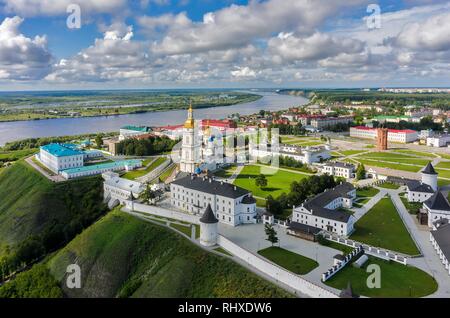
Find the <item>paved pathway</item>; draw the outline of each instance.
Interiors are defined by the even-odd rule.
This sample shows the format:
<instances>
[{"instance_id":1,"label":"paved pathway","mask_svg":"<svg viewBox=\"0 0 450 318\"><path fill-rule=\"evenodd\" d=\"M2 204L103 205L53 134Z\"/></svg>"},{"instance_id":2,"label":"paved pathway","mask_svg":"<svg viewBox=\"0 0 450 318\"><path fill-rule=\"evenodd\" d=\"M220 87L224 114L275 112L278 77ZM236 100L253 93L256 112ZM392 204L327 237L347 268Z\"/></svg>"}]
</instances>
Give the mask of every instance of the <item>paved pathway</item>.
<instances>
[{"instance_id":1,"label":"paved pathway","mask_svg":"<svg viewBox=\"0 0 450 318\"><path fill-rule=\"evenodd\" d=\"M25 159L26 162L45 177L49 180L53 182L63 182L67 180L60 175L50 175L47 171L42 168L32 160L34 156L33 156Z\"/></svg>"},{"instance_id":2,"label":"paved pathway","mask_svg":"<svg viewBox=\"0 0 450 318\"><path fill-rule=\"evenodd\" d=\"M340 251L305 240L288 235L285 229L279 226L274 225L279 237L281 247L319 262L319 266L308 274L301 276L313 283L338 294L340 291L326 285L321 282L322 273L331 268L333 264L333 256L337 254L343 254ZM255 224L232 227L225 225L219 223L219 233L235 243L251 252L256 253L260 250L271 246L271 243L267 242L263 224Z\"/></svg>"},{"instance_id":3,"label":"paved pathway","mask_svg":"<svg viewBox=\"0 0 450 318\"><path fill-rule=\"evenodd\" d=\"M355 212L353 216L356 218L355 222L359 220L362 217L386 195L387 191L384 189L379 188L380 192L378 193L373 197L365 204L360 208L352 208Z\"/></svg>"}]
</instances>

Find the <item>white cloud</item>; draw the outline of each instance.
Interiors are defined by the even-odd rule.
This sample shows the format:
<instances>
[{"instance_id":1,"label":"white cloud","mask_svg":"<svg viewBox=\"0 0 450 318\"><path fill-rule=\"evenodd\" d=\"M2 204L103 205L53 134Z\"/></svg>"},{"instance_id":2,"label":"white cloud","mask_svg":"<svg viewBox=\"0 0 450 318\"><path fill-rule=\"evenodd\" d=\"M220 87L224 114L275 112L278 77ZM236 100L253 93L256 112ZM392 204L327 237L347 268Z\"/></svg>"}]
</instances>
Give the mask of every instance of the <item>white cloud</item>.
<instances>
[{"instance_id":1,"label":"white cloud","mask_svg":"<svg viewBox=\"0 0 450 318\"><path fill-rule=\"evenodd\" d=\"M0 76L2 79L21 80L31 80L40 79L46 75L50 70L51 61L52 57L47 48L47 41L46 36L37 36L32 39L20 33L19 29L24 20L17 16L10 18L6 18L0 25Z\"/></svg>"},{"instance_id":2,"label":"white cloud","mask_svg":"<svg viewBox=\"0 0 450 318\"><path fill-rule=\"evenodd\" d=\"M236 67L237 69L233 71L231 71L231 75L234 77L239 78L255 78L256 76L256 72L248 67Z\"/></svg>"},{"instance_id":3,"label":"white cloud","mask_svg":"<svg viewBox=\"0 0 450 318\"><path fill-rule=\"evenodd\" d=\"M153 50L161 54L176 54L195 53L216 50L221 50L245 46L260 38L270 37L274 33L278 33L287 30L294 30L301 33L311 33L328 17L334 14L340 9L364 2L363 0L341 1L331 1L319 0L315 1L301 0L270 0L265 2L251 1L247 6L232 5L204 16L203 22L192 22L185 14L177 15L166 15L163 20L149 17L140 18L140 26L151 30L157 25L167 27L167 33L162 40L154 43Z\"/></svg>"},{"instance_id":4,"label":"white cloud","mask_svg":"<svg viewBox=\"0 0 450 318\"><path fill-rule=\"evenodd\" d=\"M76 4L80 5L82 11L81 14L89 16L98 13L114 13L126 7L127 1L125 0L46 0L0 0L0 3L3 3L5 7L5 11L8 13L16 14L27 17L42 16L50 16L65 15L68 5L72 4Z\"/></svg>"},{"instance_id":5,"label":"white cloud","mask_svg":"<svg viewBox=\"0 0 450 318\"><path fill-rule=\"evenodd\" d=\"M450 12L430 17L422 23L413 23L407 24L393 40L394 45L399 47L417 50L443 51L450 50Z\"/></svg>"}]
</instances>

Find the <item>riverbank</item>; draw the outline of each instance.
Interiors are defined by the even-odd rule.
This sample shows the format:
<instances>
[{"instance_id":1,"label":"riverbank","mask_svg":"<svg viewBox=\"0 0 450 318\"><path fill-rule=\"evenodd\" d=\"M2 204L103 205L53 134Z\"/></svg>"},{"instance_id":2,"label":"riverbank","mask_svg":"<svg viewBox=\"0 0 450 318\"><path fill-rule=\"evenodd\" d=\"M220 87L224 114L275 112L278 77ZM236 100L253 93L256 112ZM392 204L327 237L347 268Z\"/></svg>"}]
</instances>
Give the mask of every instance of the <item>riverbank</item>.
<instances>
[{"instance_id":1,"label":"riverbank","mask_svg":"<svg viewBox=\"0 0 450 318\"><path fill-rule=\"evenodd\" d=\"M116 132L123 126L132 124L135 125L143 125L153 127L182 124L185 121L187 116L186 109L131 114L90 117L64 118L42 120L22 121L6 122L0 123L0 146L4 145L8 142L32 138L81 135L112 132ZM250 92L261 96L255 101L228 106L200 108L195 110L194 115L196 119L223 119L233 114L248 115L257 113L261 110L270 111L277 111L287 109L291 107L303 105L309 102L307 98L276 94L275 92L259 91L257 92Z\"/></svg>"},{"instance_id":2,"label":"riverbank","mask_svg":"<svg viewBox=\"0 0 450 318\"><path fill-rule=\"evenodd\" d=\"M0 122L28 121L54 119L69 118L104 117L159 112L186 109L187 101L173 103L155 102L153 104L136 106L130 105L121 105L99 106L82 107L70 108L62 106L58 107L34 108L13 108L0 109ZM193 108L196 109L232 106L256 101L262 98L262 95L250 94L243 94L234 99L226 99L218 101L205 103L206 102L193 102Z\"/></svg>"}]
</instances>

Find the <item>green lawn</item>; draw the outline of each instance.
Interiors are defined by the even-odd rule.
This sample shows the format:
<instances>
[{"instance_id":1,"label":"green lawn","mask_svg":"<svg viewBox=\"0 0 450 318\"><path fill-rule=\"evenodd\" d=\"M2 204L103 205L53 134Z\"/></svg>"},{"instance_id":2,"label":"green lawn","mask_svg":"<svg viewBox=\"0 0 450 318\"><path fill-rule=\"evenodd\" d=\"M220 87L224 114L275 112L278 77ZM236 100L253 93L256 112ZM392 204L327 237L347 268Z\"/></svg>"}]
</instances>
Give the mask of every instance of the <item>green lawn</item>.
<instances>
[{"instance_id":1,"label":"green lawn","mask_svg":"<svg viewBox=\"0 0 450 318\"><path fill-rule=\"evenodd\" d=\"M173 223L169 226L175 229L188 236L189 237L191 237L192 229L191 230L191 225L187 226Z\"/></svg>"},{"instance_id":2,"label":"green lawn","mask_svg":"<svg viewBox=\"0 0 450 318\"><path fill-rule=\"evenodd\" d=\"M398 149L400 150L393 150L393 151L402 153L407 154L415 155L418 156L428 158L437 158L435 157L437 156L432 153L423 152L410 150L402 149Z\"/></svg>"},{"instance_id":3,"label":"green lawn","mask_svg":"<svg viewBox=\"0 0 450 318\"><path fill-rule=\"evenodd\" d=\"M145 168L128 172L123 175L122 177L126 179L133 180L134 180L145 175L149 173L155 169L167 160L167 158L163 157L158 157L152 164Z\"/></svg>"},{"instance_id":4,"label":"green lawn","mask_svg":"<svg viewBox=\"0 0 450 318\"><path fill-rule=\"evenodd\" d=\"M450 169L450 162L440 162L439 164L435 166L435 168L439 168Z\"/></svg>"},{"instance_id":5,"label":"green lawn","mask_svg":"<svg viewBox=\"0 0 450 318\"><path fill-rule=\"evenodd\" d=\"M438 186L440 187L450 185L450 180L438 179Z\"/></svg>"},{"instance_id":6,"label":"green lawn","mask_svg":"<svg viewBox=\"0 0 450 318\"><path fill-rule=\"evenodd\" d=\"M377 247L384 248L406 254L411 255L417 255L420 253L409 233L405 227L391 199L389 198L383 198L366 214L355 223L355 232L351 235L351 239Z\"/></svg>"},{"instance_id":7,"label":"green lawn","mask_svg":"<svg viewBox=\"0 0 450 318\"><path fill-rule=\"evenodd\" d=\"M297 173L293 173L286 171L282 170L278 170L275 174L271 175L266 175L268 183L267 187L261 189L255 186L255 178L260 174L263 167L252 165L245 166L235 181L234 184L241 187L253 192L254 195L260 197L267 197L269 194L275 197L279 196L282 192L288 193L290 190L290 184L294 181L298 181L304 178L308 177L308 175L301 174ZM274 171L273 168L268 167L264 167L265 170Z\"/></svg>"},{"instance_id":8,"label":"green lawn","mask_svg":"<svg viewBox=\"0 0 450 318\"><path fill-rule=\"evenodd\" d=\"M450 179L450 170L436 169L435 169L439 176L439 177L446 178Z\"/></svg>"},{"instance_id":9,"label":"green lawn","mask_svg":"<svg viewBox=\"0 0 450 318\"><path fill-rule=\"evenodd\" d=\"M300 275L304 275L308 273L320 265L317 262L311 259L276 246L273 246L259 251L257 253L266 258L280 266L292 272Z\"/></svg>"},{"instance_id":10,"label":"green lawn","mask_svg":"<svg viewBox=\"0 0 450 318\"><path fill-rule=\"evenodd\" d=\"M356 158L352 158L363 164L366 166L373 166L377 167L388 168L394 170L398 170L412 172L419 172L423 167L418 166L406 165L384 162L376 161L379 159L367 160Z\"/></svg>"},{"instance_id":11,"label":"green lawn","mask_svg":"<svg viewBox=\"0 0 450 318\"><path fill-rule=\"evenodd\" d=\"M383 260L370 256L368 261L363 268L355 268L350 264L324 283L327 285L341 290L347 287L348 282L351 282L354 293L364 296L371 297L381 297L385 298L390 297L396 298L417 297L423 297L434 293L438 287L437 283L432 276L417 268ZM367 279L370 274L366 272L367 267L370 263L380 266L381 272L381 288L368 288L367 283Z\"/></svg>"},{"instance_id":12,"label":"green lawn","mask_svg":"<svg viewBox=\"0 0 450 318\"><path fill-rule=\"evenodd\" d=\"M346 150L344 151L338 151L341 153L346 156L354 155L359 154L367 151L365 150Z\"/></svg>"},{"instance_id":13,"label":"green lawn","mask_svg":"<svg viewBox=\"0 0 450 318\"><path fill-rule=\"evenodd\" d=\"M4 152L0 151L0 162L2 162L15 161L31 155L38 152L40 150L36 149L23 149L25 150L10 151Z\"/></svg>"},{"instance_id":14,"label":"green lawn","mask_svg":"<svg viewBox=\"0 0 450 318\"><path fill-rule=\"evenodd\" d=\"M450 154L445 154L439 153L438 155L443 158L446 159L450 160Z\"/></svg>"},{"instance_id":15,"label":"green lawn","mask_svg":"<svg viewBox=\"0 0 450 318\"><path fill-rule=\"evenodd\" d=\"M221 169L215 172L214 173L215 176L222 178L230 178L236 170L237 168L237 166L233 166L235 165L228 167L224 169Z\"/></svg>"},{"instance_id":16,"label":"green lawn","mask_svg":"<svg viewBox=\"0 0 450 318\"><path fill-rule=\"evenodd\" d=\"M400 186L396 184L388 182L385 182L379 185L378 186L378 187L387 189L391 189L396 190L400 188Z\"/></svg>"},{"instance_id":17,"label":"green lawn","mask_svg":"<svg viewBox=\"0 0 450 318\"><path fill-rule=\"evenodd\" d=\"M176 165L173 166L162 173L159 178L162 182L165 182L171 175L176 168Z\"/></svg>"},{"instance_id":18,"label":"green lawn","mask_svg":"<svg viewBox=\"0 0 450 318\"><path fill-rule=\"evenodd\" d=\"M369 198L374 196L380 192L380 190L372 187L368 187L370 188L357 189L357 196L360 197L369 197Z\"/></svg>"},{"instance_id":19,"label":"green lawn","mask_svg":"<svg viewBox=\"0 0 450 318\"><path fill-rule=\"evenodd\" d=\"M326 244L322 244L325 246L341 251L346 255L353 251L354 248L353 248L349 246L332 241L326 240Z\"/></svg>"}]
</instances>

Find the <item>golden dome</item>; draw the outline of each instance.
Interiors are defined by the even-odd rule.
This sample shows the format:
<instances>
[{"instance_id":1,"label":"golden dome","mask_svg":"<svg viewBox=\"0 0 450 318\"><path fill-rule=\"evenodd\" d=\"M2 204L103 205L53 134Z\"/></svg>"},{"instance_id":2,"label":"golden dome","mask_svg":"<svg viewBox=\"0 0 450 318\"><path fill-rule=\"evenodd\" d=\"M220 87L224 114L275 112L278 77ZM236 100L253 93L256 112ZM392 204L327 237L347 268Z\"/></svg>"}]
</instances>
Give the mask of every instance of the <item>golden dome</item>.
<instances>
[{"instance_id":1,"label":"golden dome","mask_svg":"<svg viewBox=\"0 0 450 318\"><path fill-rule=\"evenodd\" d=\"M191 129L195 128L194 127L194 121L193 114L192 103L190 103L190 106L188 112L188 118L185 122L184 124L184 128Z\"/></svg>"}]
</instances>

